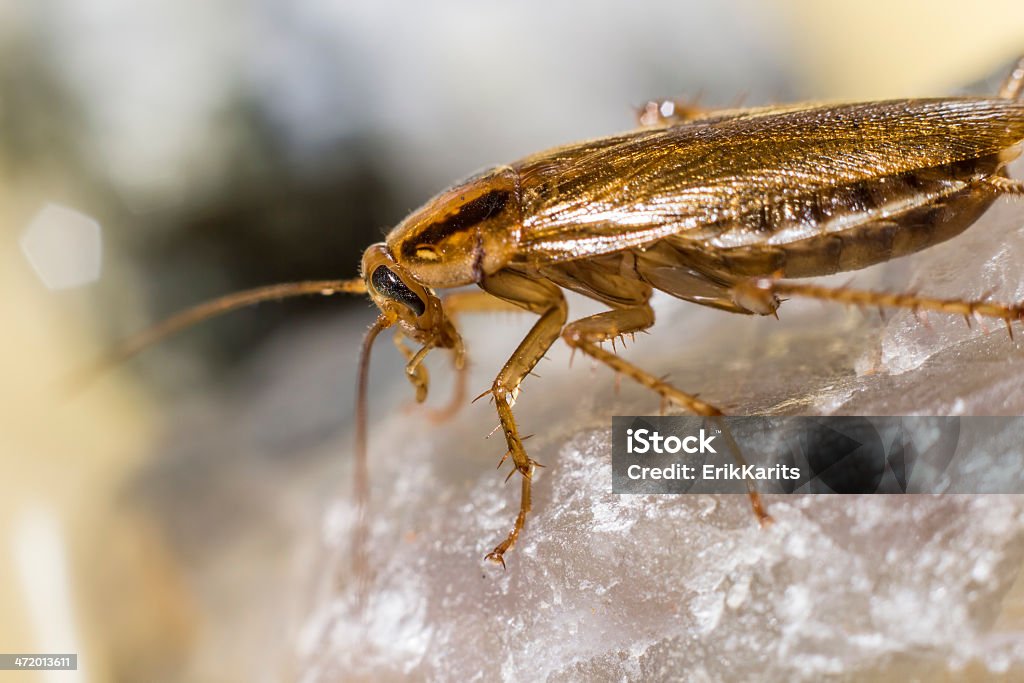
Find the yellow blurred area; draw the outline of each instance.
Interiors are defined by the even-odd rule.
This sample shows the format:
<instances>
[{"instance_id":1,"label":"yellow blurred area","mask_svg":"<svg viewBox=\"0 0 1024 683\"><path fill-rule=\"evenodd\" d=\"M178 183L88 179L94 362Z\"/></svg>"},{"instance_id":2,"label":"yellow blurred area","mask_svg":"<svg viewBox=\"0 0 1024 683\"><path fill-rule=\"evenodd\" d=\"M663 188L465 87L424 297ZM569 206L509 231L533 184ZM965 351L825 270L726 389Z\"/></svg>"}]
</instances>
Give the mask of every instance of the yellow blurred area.
<instances>
[{"instance_id":1,"label":"yellow blurred area","mask_svg":"<svg viewBox=\"0 0 1024 683\"><path fill-rule=\"evenodd\" d=\"M98 349L90 327L82 316L82 299L71 292L55 296L37 280L13 241L5 239L0 254L0 318L4 322L0 342L0 567L0 649L8 653L79 653L79 672L0 672L0 680L114 680L113 670L130 671L132 658L147 659L147 667L165 657L180 658L194 626L187 595L156 531L148 522L118 503L118 486L136 469L152 431L152 416L144 395L115 374L83 392L71 396L63 385L72 371L83 366ZM5 238L15 234L31 213L14 195L0 193Z\"/></svg>"},{"instance_id":2,"label":"yellow blurred area","mask_svg":"<svg viewBox=\"0 0 1024 683\"><path fill-rule=\"evenodd\" d=\"M791 48L795 56L794 65L803 74L808 92L825 99L877 99L940 95L990 73L1001 63L1005 63L1024 52L1024 4L1016 0L992 0L966 3L953 0L908 0L904 1L866 0L859 2L821 2L813 0L777 0L773 5L793 26Z\"/></svg>"}]
</instances>

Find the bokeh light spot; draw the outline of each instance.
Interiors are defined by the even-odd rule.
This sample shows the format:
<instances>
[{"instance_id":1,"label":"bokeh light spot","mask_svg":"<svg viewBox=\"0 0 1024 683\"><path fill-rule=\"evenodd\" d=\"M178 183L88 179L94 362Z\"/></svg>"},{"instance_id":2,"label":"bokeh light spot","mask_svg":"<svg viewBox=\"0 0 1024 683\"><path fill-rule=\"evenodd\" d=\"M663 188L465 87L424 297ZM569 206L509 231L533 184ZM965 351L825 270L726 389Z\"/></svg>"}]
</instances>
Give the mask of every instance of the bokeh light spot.
<instances>
[{"instance_id":1,"label":"bokeh light spot","mask_svg":"<svg viewBox=\"0 0 1024 683\"><path fill-rule=\"evenodd\" d=\"M102 258L102 240L100 224L95 219L67 207L50 203L38 212L21 235L20 246L25 256L40 279L46 287L56 290L80 287L96 281L100 274Z\"/></svg>"}]
</instances>

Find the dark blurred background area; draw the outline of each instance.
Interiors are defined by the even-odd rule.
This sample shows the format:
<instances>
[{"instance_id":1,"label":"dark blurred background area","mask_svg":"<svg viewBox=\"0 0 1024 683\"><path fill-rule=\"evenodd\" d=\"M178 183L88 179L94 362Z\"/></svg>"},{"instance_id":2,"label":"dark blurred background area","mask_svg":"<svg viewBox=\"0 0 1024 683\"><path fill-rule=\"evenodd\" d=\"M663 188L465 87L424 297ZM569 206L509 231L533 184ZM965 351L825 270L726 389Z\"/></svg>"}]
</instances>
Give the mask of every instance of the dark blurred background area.
<instances>
[{"instance_id":1,"label":"dark blurred background area","mask_svg":"<svg viewBox=\"0 0 1024 683\"><path fill-rule=\"evenodd\" d=\"M17 180L44 179L23 190L39 202L59 202L96 219L102 227L103 271L91 292L106 335L112 339L198 300L240 288L280 281L354 276L362 250L437 190L485 165L507 161L548 146L632 127L633 109L652 97L703 94L707 106L734 103L741 95L753 101L788 100L795 94L778 31L763 30L772 13L737 14L715 6L656 4L637 14L610 3L587 8L469 7L414 8L402 3L211 3L201 6L105 2L25 4L9 11L2 60L5 106L5 159ZM324 310L324 302L307 300L240 314L199 329L174 344L205 349L203 356L215 364L230 363L287 319ZM651 17L666 14L676 19L671 29ZM711 36L709 24L727 29ZM333 300L330 308L354 304Z\"/></svg>"}]
</instances>

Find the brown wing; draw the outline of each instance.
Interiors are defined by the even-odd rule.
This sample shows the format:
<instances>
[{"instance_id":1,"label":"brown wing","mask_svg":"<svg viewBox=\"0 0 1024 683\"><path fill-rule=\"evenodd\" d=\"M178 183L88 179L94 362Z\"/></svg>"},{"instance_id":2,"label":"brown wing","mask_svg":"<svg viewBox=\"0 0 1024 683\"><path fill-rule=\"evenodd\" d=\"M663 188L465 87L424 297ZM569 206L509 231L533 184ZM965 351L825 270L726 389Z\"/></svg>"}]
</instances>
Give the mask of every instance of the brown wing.
<instances>
[{"instance_id":1,"label":"brown wing","mask_svg":"<svg viewBox=\"0 0 1024 683\"><path fill-rule=\"evenodd\" d=\"M699 244L713 238L720 242L768 206L817 195L826 190L998 154L1024 140L1024 103L1010 100L962 98L909 100L810 107L802 109L737 111L676 127L640 131L559 148L527 158L513 165L519 171L524 221L519 243L524 259L534 263L565 261L646 245L669 236Z\"/></svg>"}]
</instances>

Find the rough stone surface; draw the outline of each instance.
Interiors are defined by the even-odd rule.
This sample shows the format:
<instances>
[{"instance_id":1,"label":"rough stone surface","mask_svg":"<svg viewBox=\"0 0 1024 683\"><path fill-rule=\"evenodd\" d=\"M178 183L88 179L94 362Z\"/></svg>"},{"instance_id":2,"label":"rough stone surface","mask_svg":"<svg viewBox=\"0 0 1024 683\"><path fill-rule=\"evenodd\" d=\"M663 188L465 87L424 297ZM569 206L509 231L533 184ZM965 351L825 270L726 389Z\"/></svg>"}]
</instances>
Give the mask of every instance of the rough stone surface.
<instances>
[{"instance_id":1,"label":"rough stone surface","mask_svg":"<svg viewBox=\"0 0 1024 683\"><path fill-rule=\"evenodd\" d=\"M361 609L349 567L354 504L348 495L337 497L325 512L294 641L293 670L304 681L427 679L472 680L828 680L978 677L1012 679L1024 674L1024 591L1014 585L1024 556L1024 503L1016 496L772 496L767 501L777 524L760 530L743 496L616 496L610 493L610 416L657 413L658 399L624 382L617 394L610 372L578 358L570 371L567 352L558 348L525 384L516 411L531 455L547 466L537 474L533 513L505 571L481 560L508 529L517 511L519 486L492 469L505 446L483 438L497 421L483 400L442 426L375 400L371 428L372 499L369 550L373 574ZM1022 329L1011 342L999 322L990 333L932 315L928 327L905 313L886 317L807 302L789 301L780 310L781 321L734 316L660 298L657 325L626 356L735 413L808 414L1024 414ZM1024 205L1006 200L961 237L909 259L856 275L853 286L974 297L992 290L994 300L1024 299L1019 267L1024 241ZM531 320L507 317L467 321L466 336L475 360L470 389L483 389ZM996 433L965 465L965 477L1021 476L1021 446ZM373 383L402 382L393 358ZM409 397L412 389L392 386L380 393ZM349 434L337 439L336 450L351 453ZM446 389L439 384L430 400L443 403ZM436 362L433 375L441 378L448 364ZM378 356L394 353L382 343Z\"/></svg>"}]
</instances>

